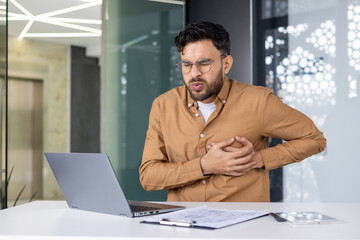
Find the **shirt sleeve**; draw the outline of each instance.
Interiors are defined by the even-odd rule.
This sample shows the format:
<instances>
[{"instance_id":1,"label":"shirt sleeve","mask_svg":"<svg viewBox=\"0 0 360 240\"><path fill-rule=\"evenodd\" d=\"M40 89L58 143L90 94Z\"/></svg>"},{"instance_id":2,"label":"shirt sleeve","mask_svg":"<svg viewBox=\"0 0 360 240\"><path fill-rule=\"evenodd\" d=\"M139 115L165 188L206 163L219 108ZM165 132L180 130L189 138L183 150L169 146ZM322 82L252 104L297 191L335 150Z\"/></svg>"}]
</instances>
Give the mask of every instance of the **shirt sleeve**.
<instances>
[{"instance_id":1,"label":"shirt sleeve","mask_svg":"<svg viewBox=\"0 0 360 240\"><path fill-rule=\"evenodd\" d=\"M264 102L262 111L263 113L262 123L264 136L283 139L285 142L270 148L264 149L260 151L264 161L265 169L270 170L281 167L288 164L301 161L308 157L323 151L326 146L326 139L315 125L312 120L302 113L292 108L284 103L269 90L264 90Z\"/></svg>"},{"instance_id":2,"label":"shirt sleeve","mask_svg":"<svg viewBox=\"0 0 360 240\"><path fill-rule=\"evenodd\" d=\"M200 179L206 178L202 172L200 164L201 157L182 162L174 163L170 163L167 156L166 147L162 132L160 115L160 109L156 98L152 106L149 119L149 126L146 137L142 160L139 170L139 175L140 181L144 189L148 191L155 190L159 190L175 188L182 186L188 185Z\"/></svg>"}]
</instances>

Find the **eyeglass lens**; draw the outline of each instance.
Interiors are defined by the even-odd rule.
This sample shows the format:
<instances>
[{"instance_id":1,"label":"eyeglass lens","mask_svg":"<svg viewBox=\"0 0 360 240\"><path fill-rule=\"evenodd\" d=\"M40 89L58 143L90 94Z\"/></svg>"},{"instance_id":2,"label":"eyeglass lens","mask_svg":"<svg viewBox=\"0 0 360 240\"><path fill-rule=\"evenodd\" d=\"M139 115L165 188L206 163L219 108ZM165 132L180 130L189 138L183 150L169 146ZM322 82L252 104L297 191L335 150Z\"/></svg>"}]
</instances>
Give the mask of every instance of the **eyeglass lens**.
<instances>
[{"instance_id":1,"label":"eyeglass lens","mask_svg":"<svg viewBox=\"0 0 360 240\"><path fill-rule=\"evenodd\" d=\"M221 57L223 57L223 55L220 56L220 57L214 60L204 59L197 60L195 64L187 61L181 61L179 65L181 71L185 74L190 72L194 64L201 73L206 73L210 71L211 67L211 64Z\"/></svg>"}]
</instances>

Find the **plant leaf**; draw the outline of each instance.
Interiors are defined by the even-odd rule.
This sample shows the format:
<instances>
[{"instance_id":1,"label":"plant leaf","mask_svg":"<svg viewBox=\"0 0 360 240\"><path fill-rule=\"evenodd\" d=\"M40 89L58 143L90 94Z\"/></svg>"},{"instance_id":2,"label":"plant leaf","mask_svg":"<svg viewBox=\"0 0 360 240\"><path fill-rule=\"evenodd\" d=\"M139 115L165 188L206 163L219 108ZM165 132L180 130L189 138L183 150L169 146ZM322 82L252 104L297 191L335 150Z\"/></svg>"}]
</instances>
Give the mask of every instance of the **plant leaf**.
<instances>
[{"instance_id":1,"label":"plant leaf","mask_svg":"<svg viewBox=\"0 0 360 240\"><path fill-rule=\"evenodd\" d=\"M36 195L38 193L36 192L34 193L33 194L30 199L29 202L31 202Z\"/></svg>"},{"instance_id":2,"label":"plant leaf","mask_svg":"<svg viewBox=\"0 0 360 240\"><path fill-rule=\"evenodd\" d=\"M8 176L7 183L7 185L9 184L12 174L14 170L14 166L13 165ZM6 186L6 187L7 187L8 186Z\"/></svg>"},{"instance_id":3,"label":"plant leaf","mask_svg":"<svg viewBox=\"0 0 360 240\"><path fill-rule=\"evenodd\" d=\"M20 191L16 199L15 200L13 207L14 206L16 206L17 202L19 199L26 186L26 184L25 184Z\"/></svg>"}]
</instances>

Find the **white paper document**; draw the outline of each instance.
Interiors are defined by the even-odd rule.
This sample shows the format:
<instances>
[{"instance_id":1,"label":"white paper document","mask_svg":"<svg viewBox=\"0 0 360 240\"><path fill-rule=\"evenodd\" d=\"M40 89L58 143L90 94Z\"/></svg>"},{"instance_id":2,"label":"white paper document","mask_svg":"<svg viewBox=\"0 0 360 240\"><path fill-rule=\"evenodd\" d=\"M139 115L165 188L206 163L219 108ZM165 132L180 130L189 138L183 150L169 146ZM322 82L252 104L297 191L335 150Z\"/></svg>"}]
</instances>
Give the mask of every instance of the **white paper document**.
<instances>
[{"instance_id":1,"label":"white paper document","mask_svg":"<svg viewBox=\"0 0 360 240\"><path fill-rule=\"evenodd\" d=\"M190 208L169 213L165 214L157 215L150 217L145 218L143 222L148 223L157 223L167 225L179 226L188 227L194 227L211 228L213 229L220 228L246 221L263 216L268 214L268 211L262 210L263 211L241 210L235 210L219 209L204 207Z\"/></svg>"}]
</instances>

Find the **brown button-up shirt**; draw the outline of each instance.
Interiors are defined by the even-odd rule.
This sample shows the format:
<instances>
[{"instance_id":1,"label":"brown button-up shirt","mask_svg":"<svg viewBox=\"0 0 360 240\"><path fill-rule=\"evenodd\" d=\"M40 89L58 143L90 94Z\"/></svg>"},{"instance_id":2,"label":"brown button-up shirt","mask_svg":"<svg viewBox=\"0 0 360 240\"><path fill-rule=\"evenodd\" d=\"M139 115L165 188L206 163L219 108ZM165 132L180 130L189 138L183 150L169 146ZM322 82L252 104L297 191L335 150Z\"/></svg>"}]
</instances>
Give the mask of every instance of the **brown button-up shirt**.
<instances>
[{"instance_id":1,"label":"brown button-up shirt","mask_svg":"<svg viewBox=\"0 0 360 240\"><path fill-rule=\"evenodd\" d=\"M230 80L225 77L223 85L215 101L216 109L209 118L205 125L203 118L197 107L197 102L193 100L185 86L175 88L163 94L154 100L150 115L149 123L142 161L139 171L141 184L147 190L157 190L168 189L168 201L228 201L233 202L244 201L249 202L270 200L268 171L294 162L298 162L312 155L323 151L326 145L326 140L322 134L308 117L285 104L267 88L255 86ZM245 137L251 141L256 151L260 151L264 161L265 167L261 169L254 169L239 177L220 175L203 176L199 159L207 153L207 144L223 141L236 136ZM274 147L268 148L269 137L280 138L286 141ZM234 142L232 146L239 147L240 143Z\"/></svg>"}]
</instances>

